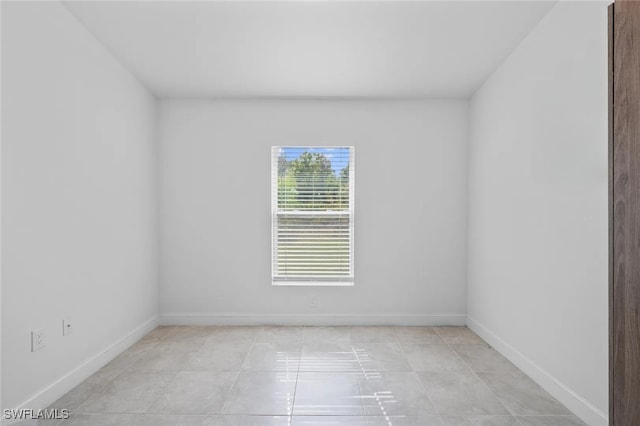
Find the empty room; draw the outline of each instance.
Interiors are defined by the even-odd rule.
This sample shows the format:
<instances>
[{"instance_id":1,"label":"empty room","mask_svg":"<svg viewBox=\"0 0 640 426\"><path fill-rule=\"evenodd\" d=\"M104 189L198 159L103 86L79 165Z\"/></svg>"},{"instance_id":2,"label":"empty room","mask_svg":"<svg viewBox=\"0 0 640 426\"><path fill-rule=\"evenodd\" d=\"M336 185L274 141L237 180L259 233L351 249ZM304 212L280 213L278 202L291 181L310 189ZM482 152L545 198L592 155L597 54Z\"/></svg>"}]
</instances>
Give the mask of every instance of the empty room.
<instances>
[{"instance_id":1,"label":"empty room","mask_svg":"<svg viewBox=\"0 0 640 426\"><path fill-rule=\"evenodd\" d=\"M1 425L138 426L640 426L640 71L640 1L280 1L1 1Z\"/></svg>"}]
</instances>

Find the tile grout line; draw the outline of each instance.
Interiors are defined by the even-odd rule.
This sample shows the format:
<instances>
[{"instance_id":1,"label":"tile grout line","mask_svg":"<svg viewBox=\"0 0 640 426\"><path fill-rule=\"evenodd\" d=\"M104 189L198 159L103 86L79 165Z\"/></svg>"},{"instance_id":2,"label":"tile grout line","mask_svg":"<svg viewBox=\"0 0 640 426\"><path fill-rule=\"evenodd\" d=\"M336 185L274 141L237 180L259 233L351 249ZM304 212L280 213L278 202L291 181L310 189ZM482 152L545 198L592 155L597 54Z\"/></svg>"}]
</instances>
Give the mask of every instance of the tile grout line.
<instances>
[{"instance_id":1,"label":"tile grout line","mask_svg":"<svg viewBox=\"0 0 640 426\"><path fill-rule=\"evenodd\" d=\"M413 368L406 355L403 344L401 343L396 335L396 333L394 330L394 335L398 341L400 349L408 364L411 369L411 371L415 376L420 384L432 406L436 414L444 423L444 419L430 395L425 386L423 382L420 378L417 371ZM443 340L436 331L434 327L428 327L442 340Z\"/></svg>"},{"instance_id":2,"label":"tile grout line","mask_svg":"<svg viewBox=\"0 0 640 426\"><path fill-rule=\"evenodd\" d=\"M367 412L364 402L364 396L362 390L361 381L357 374L357 372L355 379L357 384L358 390L360 397L360 401L364 419L365 425L369 426L369 422ZM352 340L352 329L353 328L349 327L349 341L351 349L355 356L357 361L357 365L359 365L361 374L364 379L368 380L366 371L363 367L355 348L354 347L354 343Z\"/></svg>"},{"instance_id":3,"label":"tile grout line","mask_svg":"<svg viewBox=\"0 0 640 426\"><path fill-rule=\"evenodd\" d=\"M149 373L157 374L162 372L166 372L172 375L163 388L163 392L170 388L171 385L181 371L185 370L166 370L151 371L150 369ZM153 414L167 414L163 413L150 412L151 408L155 405L156 401L153 401L147 408L142 415ZM164 342L168 336L164 336L164 338L161 338L158 344ZM204 345L204 343L201 343L197 350L201 349ZM172 342L175 343L185 343L183 342ZM133 362L130 367L134 365Z\"/></svg>"},{"instance_id":4,"label":"tile grout line","mask_svg":"<svg viewBox=\"0 0 640 426\"><path fill-rule=\"evenodd\" d=\"M302 326L302 337L300 347L300 352L298 362L298 368L297 368L293 400L291 410L288 417L288 426L292 425L295 406L297 393L298 383L299 383L301 366L302 366L303 351L305 340L306 333L308 326Z\"/></svg>"},{"instance_id":5,"label":"tile grout line","mask_svg":"<svg viewBox=\"0 0 640 426\"><path fill-rule=\"evenodd\" d=\"M436 327L433 328L436 333L444 342L449 348L469 369L472 373L487 389L491 394L495 396L497 400L504 409L515 419L518 424L520 423L515 414L507 407L503 403L499 397L487 384L473 369L470 364L465 361L455 350L451 345L438 331ZM468 330L467 326L463 327Z\"/></svg>"},{"instance_id":6,"label":"tile grout line","mask_svg":"<svg viewBox=\"0 0 640 426\"><path fill-rule=\"evenodd\" d=\"M360 383L360 381L358 378L358 386L362 401L364 415L365 423L367 426L371 426L370 423L370 417L375 417L373 416L369 416L367 412L366 406L364 404L364 397ZM394 330L392 334L394 339L396 339L396 342L400 348L401 352L403 350L402 349L397 341L397 339L395 331ZM366 380L369 380L366 373L364 372L363 371L363 375ZM381 341L381 343L385 344L388 342L384 341ZM389 417L386 414L384 415L385 419ZM404 353L402 353L403 355L404 357ZM381 372L379 371L379 373L383 373Z\"/></svg>"},{"instance_id":7,"label":"tile grout line","mask_svg":"<svg viewBox=\"0 0 640 426\"><path fill-rule=\"evenodd\" d=\"M260 326L260 330L256 333L246 354L241 364L233 382L229 388L228 393L233 389L237 382L239 377L242 372L242 368L255 344L258 336L263 330L263 326ZM223 412L226 405L228 401L229 393L225 398L220 408L218 413L216 413L217 418L224 414Z\"/></svg>"},{"instance_id":8,"label":"tile grout line","mask_svg":"<svg viewBox=\"0 0 640 426\"><path fill-rule=\"evenodd\" d=\"M75 409L75 414L84 414L86 413L76 411L79 409L96 393L101 393L111 384L118 378L131 369L135 363L139 361L142 357L143 353L148 351L148 349L140 353L135 355L133 360L129 363L119 372L111 378L107 380L105 384L101 386L99 390L89 392L86 397L82 401ZM85 381L92 377L96 374L101 370L106 367L117 358L123 354L132 347L153 331L152 329L149 333L141 338L128 348L102 367L88 378ZM163 342L166 336L159 338L159 341L154 344L153 347L157 346L159 343ZM55 425L62 424L63 420L59 420L61 421ZM70 410L69 415L73 414Z\"/></svg>"}]
</instances>

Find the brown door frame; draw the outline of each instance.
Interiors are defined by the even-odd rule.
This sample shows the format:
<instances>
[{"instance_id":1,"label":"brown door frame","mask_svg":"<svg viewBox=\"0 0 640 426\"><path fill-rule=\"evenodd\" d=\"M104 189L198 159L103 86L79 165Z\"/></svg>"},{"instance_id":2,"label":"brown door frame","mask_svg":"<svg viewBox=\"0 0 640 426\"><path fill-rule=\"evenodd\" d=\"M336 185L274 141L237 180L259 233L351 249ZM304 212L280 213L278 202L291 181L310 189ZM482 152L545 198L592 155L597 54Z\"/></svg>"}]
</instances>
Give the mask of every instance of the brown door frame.
<instances>
[{"instance_id":1,"label":"brown door frame","mask_svg":"<svg viewBox=\"0 0 640 426\"><path fill-rule=\"evenodd\" d=\"M640 0L617 0L609 8L609 262L609 424L613 426L640 426L640 420Z\"/></svg>"}]
</instances>

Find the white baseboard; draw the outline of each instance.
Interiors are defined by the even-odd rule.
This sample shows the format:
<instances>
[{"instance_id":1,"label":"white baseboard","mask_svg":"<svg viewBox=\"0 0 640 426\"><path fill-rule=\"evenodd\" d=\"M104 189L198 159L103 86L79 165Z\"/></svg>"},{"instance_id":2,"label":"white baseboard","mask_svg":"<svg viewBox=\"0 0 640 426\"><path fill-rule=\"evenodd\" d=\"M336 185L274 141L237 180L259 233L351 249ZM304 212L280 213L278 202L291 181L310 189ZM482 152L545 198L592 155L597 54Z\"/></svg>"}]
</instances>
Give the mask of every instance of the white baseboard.
<instances>
[{"instance_id":1,"label":"white baseboard","mask_svg":"<svg viewBox=\"0 0 640 426\"><path fill-rule=\"evenodd\" d=\"M462 326L466 324L466 314L418 315L353 315L331 314L250 314L228 313L213 314L207 313L169 313L160 315L160 325L277 325L300 326L353 326L376 325L417 326L432 326L449 325Z\"/></svg>"},{"instance_id":2,"label":"white baseboard","mask_svg":"<svg viewBox=\"0 0 640 426\"><path fill-rule=\"evenodd\" d=\"M597 408L560 381L539 366L511 345L503 340L490 330L472 318L467 316L467 326L492 346L506 358L514 364L537 383L550 394L563 404L577 416L590 426L608 426L608 415Z\"/></svg>"},{"instance_id":3,"label":"white baseboard","mask_svg":"<svg viewBox=\"0 0 640 426\"><path fill-rule=\"evenodd\" d=\"M85 361L77 367L60 378L39 391L15 408L20 409L43 409L47 407L97 371L152 330L158 326L160 318L156 315L138 326L131 331ZM8 425L19 422L16 420L11 421L3 421L3 425Z\"/></svg>"}]
</instances>

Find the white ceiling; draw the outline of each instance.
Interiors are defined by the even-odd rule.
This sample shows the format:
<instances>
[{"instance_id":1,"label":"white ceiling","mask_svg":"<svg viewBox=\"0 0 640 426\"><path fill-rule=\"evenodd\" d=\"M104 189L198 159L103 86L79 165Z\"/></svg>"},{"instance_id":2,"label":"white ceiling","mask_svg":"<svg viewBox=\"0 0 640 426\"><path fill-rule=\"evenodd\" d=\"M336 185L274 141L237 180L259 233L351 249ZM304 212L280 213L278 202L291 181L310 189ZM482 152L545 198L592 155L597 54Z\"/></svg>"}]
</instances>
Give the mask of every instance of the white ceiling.
<instances>
[{"instance_id":1,"label":"white ceiling","mask_svg":"<svg viewBox=\"0 0 640 426\"><path fill-rule=\"evenodd\" d=\"M158 97L469 97L550 9L555 2L530 1L509 2L363 1L350 2L336 1L156 1L152 2L83 1L65 3L70 11Z\"/></svg>"}]
</instances>

